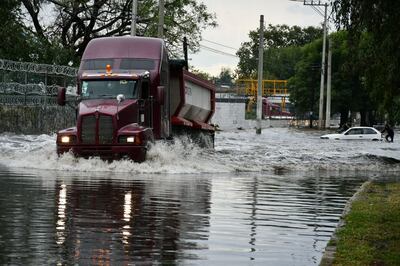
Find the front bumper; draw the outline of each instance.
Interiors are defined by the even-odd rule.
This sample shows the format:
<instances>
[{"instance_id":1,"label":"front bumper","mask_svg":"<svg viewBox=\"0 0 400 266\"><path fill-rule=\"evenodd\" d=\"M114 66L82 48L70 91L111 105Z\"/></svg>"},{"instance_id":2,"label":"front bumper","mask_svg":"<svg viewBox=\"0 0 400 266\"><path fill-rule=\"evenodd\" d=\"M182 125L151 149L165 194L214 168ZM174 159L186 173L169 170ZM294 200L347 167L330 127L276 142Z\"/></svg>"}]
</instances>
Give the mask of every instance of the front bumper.
<instances>
[{"instance_id":1,"label":"front bumper","mask_svg":"<svg viewBox=\"0 0 400 266\"><path fill-rule=\"evenodd\" d=\"M136 162L143 162L146 158L147 148L144 146L120 145L116 146L106 145L57 145L57 151L58 155L71 151L75 156L87 158L92 157L99 157L105 160L116 160L121 159L127 157L132 160Z\"/></svg>"}]
</instances>

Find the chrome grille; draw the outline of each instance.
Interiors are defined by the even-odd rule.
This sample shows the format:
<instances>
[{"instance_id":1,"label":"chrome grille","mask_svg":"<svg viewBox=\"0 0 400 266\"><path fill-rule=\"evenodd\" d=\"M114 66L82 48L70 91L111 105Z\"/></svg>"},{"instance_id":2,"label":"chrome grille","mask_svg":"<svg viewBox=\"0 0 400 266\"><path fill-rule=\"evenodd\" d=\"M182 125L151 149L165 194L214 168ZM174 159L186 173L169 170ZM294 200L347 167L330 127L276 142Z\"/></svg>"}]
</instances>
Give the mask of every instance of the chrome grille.
<instances>
[{"instance_id":1,"label":"chrome grille","mask_svg":"<svg viewBox=\"0 0 400 266\"><path fill-rule=\"evenodd\" d=\"M113 140L113 123L112 118L111 116L107 116L101 115L99 118L99 133L98 131L99 139L99 144L111 144Z\"/></svg>"},{"instance_id":2,"label":"chrome grille","mask_svg":"<svg viewBox=\"0 0 400 266\"><path fill-rule=\"evenodd\" d=\"M83 144L96 144L96 140L98 135L98 144L112 144L113 140L113 121L112 116L100 115L97 120L93 114L88 116L83 116L82 119L81 130L82 128L81 138ZM98 132L95 130L98 122Z\"/></svg>"},{"instance_id":3,"label":"chrome grille","mask_svg":"<svg viewBox=\"0 0 400 266\"><path fill-rule=\"evenodd\" d=\"M83 116L82 119L82 127L81 125L82 130L81 139L82 139L82 143L89 144L95 144L96 138L96 120L95 116L91 115L92 116Z\"/></svg>"}]
</instances>

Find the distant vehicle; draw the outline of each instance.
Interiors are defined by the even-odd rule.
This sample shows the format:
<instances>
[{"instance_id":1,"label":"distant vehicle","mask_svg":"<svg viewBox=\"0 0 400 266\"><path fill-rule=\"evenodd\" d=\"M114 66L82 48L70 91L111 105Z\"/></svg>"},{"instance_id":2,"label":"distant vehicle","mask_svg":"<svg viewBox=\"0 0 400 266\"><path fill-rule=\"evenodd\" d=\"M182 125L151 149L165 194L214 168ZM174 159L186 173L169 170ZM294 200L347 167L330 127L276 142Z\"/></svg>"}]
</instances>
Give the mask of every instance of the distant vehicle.
<instances>
[{"instance_id":1,"label":"distant vehicle","mask_svg":"<svg viewBox=\"0 0 400 266\"><path fill-rule=\"evenodd\" d=\"M262 104L262 111L263 119L269 119L267 118L278 119L289 119L293 118L293 114L287 111L282 110L281 106L277 104L271 103L268 99L264 98L263 97Z\"/></svg>"},{"instance_id":2,"label":"distant vehicle","mask_svg":"<svg viewBox=\"0 0 400 266\"><path fill-rule=\"evenodd\" d=\"M383 139L382 134L381 132L376 129L372 127L352 127L341 133L324 135L319 138L324 139L345 140L369 140L376 141L381 140Z\"/></svg>"}]
</instances>

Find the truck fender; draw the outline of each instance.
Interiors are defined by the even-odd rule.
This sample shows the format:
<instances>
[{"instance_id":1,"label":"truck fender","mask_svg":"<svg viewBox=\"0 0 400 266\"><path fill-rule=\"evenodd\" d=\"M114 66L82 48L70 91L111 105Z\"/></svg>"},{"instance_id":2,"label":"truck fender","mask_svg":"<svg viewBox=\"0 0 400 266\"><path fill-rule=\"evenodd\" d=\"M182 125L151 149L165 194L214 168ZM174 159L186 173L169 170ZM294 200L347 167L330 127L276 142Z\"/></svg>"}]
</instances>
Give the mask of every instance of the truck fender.
<instances>
[{"instance_id":1,"label":"truck fender","mask_svg":"<svg viewBox=\"0 0 400 266\"><path fill-rule=\"evenodd\" d=\"M139 136L142 142L142 144L146 146L148 142L154 142L154 136L153 131L151 128L145 127L142 126L137 123L133 123L125 126L121 128L118 132L118 136L127 135L131 135L133 134Z\"/></svg>"}]
</instances>

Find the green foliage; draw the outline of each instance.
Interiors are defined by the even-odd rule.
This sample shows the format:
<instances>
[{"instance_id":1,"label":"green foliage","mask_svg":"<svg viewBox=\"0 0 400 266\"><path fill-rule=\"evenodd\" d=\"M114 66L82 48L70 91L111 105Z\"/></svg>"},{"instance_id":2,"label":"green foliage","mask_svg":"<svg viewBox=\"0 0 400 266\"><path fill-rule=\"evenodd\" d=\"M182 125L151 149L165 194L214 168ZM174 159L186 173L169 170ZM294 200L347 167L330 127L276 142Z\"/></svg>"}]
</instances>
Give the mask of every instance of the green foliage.
<instances>
[{"instance_id":1,"label":"green foliage","mask_svg":"<svg viewBox=\"0 0 400 266\"><path fill-rule=\"evenodd\" d=\"M264 78L271 78L286 79L293 75L294 71L294 66L300 55L300 51L299 47L304 45L322 36L322 29L313 27L302 28L297 26L290 27L286 25L269 25L264 32L264 44L266 49L264 53ZM259 41L259 30L249 32L250 41L243 43L237 53L239 57L238 69L237 73L240 78L255 78L257 74L257 64Z\"/></svg>"},{"instance_id":2,"label":"green foliage","mask_svg":"<svg viewBox=\"0 0 400 266\"><path fill-rule=\"evenodd\" d=\"M191 68L190 71L200 77L206 80L211 81L214 79L209 73L199 70L200 69Z\"/></svg>"},{"instance_id":3,"label":"green foliage","mask_svg":"<svg viewBox=\"0 0 400 266\"><path fill-rule=\"evenodd\" d=\"M301 52L301 57L295 67L295 75L289 79L289 83L290 99L295 106L297 114L302 114L309 112L317 113L317 102L319 98L319 90L320 68L321 54L322 40L317 40L303 46L300 50Z\"/></svg>"},{"instance_id":4,"label":"green foliage","mask_svg":"<svg viewBox=\"0 0 400 266\"><path fill-rule=\"evenodd\" d=\"M348 39L353 68L358 70L360 79L362 80L362 88L367 92L370 99L378 105L378 110L382 115L387 114L390 121L395 121L400 122L400 118L396 103L400 96L400 54L400 39L398 34L398 30L400 26L400 2L396 1L376 0L372 1L358 0L335 0L333 4L336 16L337 26L346 28L349 32Z\"/></svg>"},{"instance_id":5,"label":"green foliage","mask_svg":"<svg viewBox=\"0 0 400 266\"><path fill-rule=\"evenodd\" d=\"M340 31L330 35L329 39L332 43L332 57L331 78L332 82L331 87L331 113L341 113L342 123L346 122L348 111L361 112L362 116L361 124L373 124L372 116L378 108L376 103L372 98L362 83L362 79L360 79L360 66L354 65L353 60L354 56L351 52L348 42L348 31ZM320 81L320 67L322 44L322 39L313 42L303 47L301 51L301 57L296 65L296 71L293 77L289 81L289 85L291 96L291 101L294 102L298 114L303 114L310 111L316 113L318 105ZM362 50L367 48L360 47L360 54L362 54ZM372 117L367 120L367 113Z\"/></svg>"},{"instance_id":6,"label":"green foliage","mask_svg":"<svg viewBox=\"0 0 400 266\"><path fill-rule=\"evenodd\" d=\"M301 48L297 46L288 46L290 47L274 48L270 48L264 51L264 70L263 77L266 79L279 79L281 80L288 79L295 74L295 67L294 67L301 57Z\"/></svg>"},{"instance_id":7,"label":"green foliage","mask_svg":"<svg viewBox=\"0 0 400 266\"><path fill-rule=\"evenodd\" d=\"M220 74L217 76L213 76L206 72L193 68L190 69L192 73L193 73L205 79L214 83L218 86L224 85L231 86L232 86L235 78L233 71L229 68L222 67L221 70Z\"/></svg>"},{"instance_id":8,"label":"green foliage","mask_svg":"<svg viewBox=\"0 0 400 266\"><path fill-rule=\"evenodd\" d=\"M225 68L223 67L218 77L216 77L216 84L220 85L224 85L231 86L233 85L234 75L231 69L229 68Z\"/></svg>"},{"instance_id":9,"label":"green foliage","mask_svg":"<svg viewBox=\"0 0 400 266\"><path fill-rule=\"evenodd\" d=\"M28 14L28 25L32 25L31 30L42 44L47 53L38 53L47 60L57 61L57 63L65 63L66 59L78 62L86 46L91 39L99 37L129 35L131 30L132 6L132 0L124 1L115 0L105 1L77 1L73 0L53 1L21 0ZM183 36L187 36L190 49L194 52L198 49L201 33L205 28L216 26L215 15L208 12L205 5L194 0L172 0L165 3L164 31L166 42L172 56L181 56ZM157 33L158 17L158 1L152 0L143 0L138 2L137 35L155 37ZM46 21L40 20L41 10L53 10L53 16L48 17Z\"/></svg>"},{"instance_id":10,"label":"green foliage","mask_svg":"<svg viewBox=\"0 0 400 266\"><path fill-rule=\"evenodd\" d=\"M347 115L349 110L354 110L354 106L356 102L357 97L353 98L353 94L357 94L353 91L356 86L352 80L354 78L347 63L349 57L349 53L346 38L347 40L347 32L342 31L329 35L332 45L332 79L331 77L332 82L331 87L332 85L331 96L332 101L331 108L332 106L331 113L336 113L340 112Z\"/></svg>"},{"instance_id":11,"label":"green foliage","mask_svg":"<svg viewBox=\"0 0 400 266\"><path fill-rule=\"evenodd\" d=\"M19 1L15 0L2 0L0 7L0 17L2 18L3 24L0 31L0 38L1 42L0 47L0 58L4 58L12 60L30 60L30 48L29 38L31 37L29 33L21 23L21 11L19 7Z\"/></svg>"}]
</instances>

